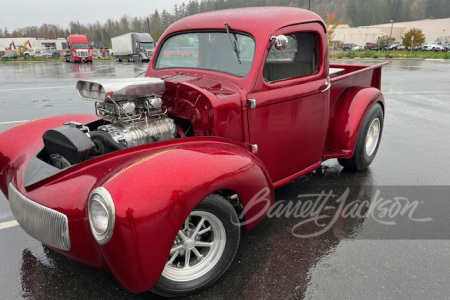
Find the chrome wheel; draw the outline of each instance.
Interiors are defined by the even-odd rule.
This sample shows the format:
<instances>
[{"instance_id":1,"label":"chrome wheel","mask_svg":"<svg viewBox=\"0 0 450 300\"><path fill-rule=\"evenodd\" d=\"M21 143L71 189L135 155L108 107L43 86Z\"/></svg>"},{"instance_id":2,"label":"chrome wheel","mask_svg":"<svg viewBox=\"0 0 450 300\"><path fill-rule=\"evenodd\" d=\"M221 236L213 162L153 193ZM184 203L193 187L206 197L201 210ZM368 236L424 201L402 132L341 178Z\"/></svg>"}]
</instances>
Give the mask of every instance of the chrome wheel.
<instances>
[{"instance_id":1,"label":"chrome wheel","mask_svg":"<svg viewBox=\"0 0 450 300\"><path fill-rule=\"evenodd\" d=\"M168 279L177 282L185 282L194 280L203 276L216 266L223 254L226 243L226 232L223 224L214 214L204 211L193 211L188 217L182 227L179 231L171 250L169 257L162 275Z\"/></svg>"},{"instance_id":2,"label":"chrome wheel","mask_svg":"<svg viewBox=\"0 0 450 300\"><path fill-rule=\"evenodd\" d=\"M365 144L365 152L368 157L370 157L374 152L377 147L378 142L380 135L380 120L377 118L372 121L372 122L369 127L369 129L367 133Z\"/></svg>"}]
</instances>

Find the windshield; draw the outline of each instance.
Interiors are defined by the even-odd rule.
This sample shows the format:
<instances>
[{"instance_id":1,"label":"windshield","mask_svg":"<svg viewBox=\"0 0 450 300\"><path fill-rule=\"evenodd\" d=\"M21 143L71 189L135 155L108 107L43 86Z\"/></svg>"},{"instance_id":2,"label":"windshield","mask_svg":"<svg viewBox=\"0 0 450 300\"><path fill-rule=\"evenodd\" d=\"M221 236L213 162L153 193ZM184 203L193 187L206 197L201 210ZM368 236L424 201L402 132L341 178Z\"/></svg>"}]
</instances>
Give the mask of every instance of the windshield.
<instances>
[{"instance_id":1,"label":"windshield","mask_svg":"<svg viewBox=\"0 0 450 300\"><path fill-rule=\"evenodd\" d=\"M141 42L140 45L141 48L149 49L153 49L155 47L154 44L155 43L149 42Z\"/></svg>"},{"instance_id":2,"label":"windshield","mask_svg":"<svg viewBox=\"0 0 450 300\"><path fill-rule=\"evenodd\" d=\"M77 44L73 44L72 47L73 48L88 48L88 44L82 43L75 43Z\"/></svg>"},{"instance_id":3,"label":"windshield","mask_svg":"<svg viewBox=\"0 0 450 300\"><path fill-rule=\"evenodd\" d=\"M242 77L246 76L250 71L254 56L255 50L255 43L252 37L242 34L233 32L229 33L237 40L237 56L230 38L226 32L193 32L185 33L170 37L165 41L160 50L154 65L155 69L176 68L191 68L209 70L233 74Z\"/></svg>"}]
</instances>

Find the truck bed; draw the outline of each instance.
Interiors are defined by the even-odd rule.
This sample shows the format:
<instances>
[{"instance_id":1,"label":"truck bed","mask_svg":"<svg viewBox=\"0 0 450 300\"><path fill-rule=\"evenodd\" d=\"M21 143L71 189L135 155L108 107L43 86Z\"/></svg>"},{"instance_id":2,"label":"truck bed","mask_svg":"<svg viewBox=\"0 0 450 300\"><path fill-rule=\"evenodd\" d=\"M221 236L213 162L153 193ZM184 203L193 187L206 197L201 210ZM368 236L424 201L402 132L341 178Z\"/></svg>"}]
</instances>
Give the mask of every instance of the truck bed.
<instances>
[{"instance_id":1,"label":"truck bed","mask_svg":"<svg viewBox=\"0 0 450 300\"><path fill-rule=\"evenodd\" d=\"M384 62L376 65L357 65L335 64L330 64L331 91L330 94L330 108L342 91L343 89L354 86L363 87L373 87L381 90L381 68L390 62Z\"/></svg>"}]
</instances>

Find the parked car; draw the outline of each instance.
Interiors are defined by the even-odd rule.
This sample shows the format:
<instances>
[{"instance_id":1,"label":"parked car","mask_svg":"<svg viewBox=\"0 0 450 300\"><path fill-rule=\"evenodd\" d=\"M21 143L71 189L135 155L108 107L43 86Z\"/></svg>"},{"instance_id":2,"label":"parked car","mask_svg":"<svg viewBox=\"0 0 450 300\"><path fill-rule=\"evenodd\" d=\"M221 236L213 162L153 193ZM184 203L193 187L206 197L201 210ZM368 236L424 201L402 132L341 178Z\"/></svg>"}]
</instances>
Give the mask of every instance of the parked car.
<instances>
[{"instance_id":1,"label":"parked car","mask_svg":"<svg viewBox=\"0 0 450 300\"><path fill-rule=\"evenodd\" d=\"M444 46L443 45L439 43L434 42L432 43L427 43L423 44L422 49L424 51L431 51L440 52L444 52L446 51Z\"/></svg>"},{"instance_id":2,"label":"parked car","mask_svg":"<svg viewBox=\"0 0 450 300\"><path fill-rule=\"evenodd\" d=\"M347 43L342 45L342 49L343 51L352 50L353 48L353 47L357 46L356 44L352 43Z\"/></svg>"},{"instance_id":3,"label":"parked car","mask_svg":"<svg viewBox=\"0 0 450 300\"><path fill-rule=\"evenodd\" d=\"M403 45L399 43L394 43L390 45L389 44L388 50L397 50L398 47Z\"/></svg>"},{"instance_id":4,"label":"parked car","mask_svg":"<svg viewBox=\"0 0 450 300\"><path fill-rule=\"evenodd\" d=\"M381 45L378 43L367 42L364 48L370 50L379 50L381 49Z\"/></svg>"},{"instance_id":5,"label":"parked car","mask_svg":"<svg viewBox=\"0 0 450 300\"><path fill-rule=\"evenodd\" d=\"M49 58L55 59L59 59L60 57L60 51L58 50L53 49L51 50L45 50L42 55L43 58L51 59Z\"/></svg>"},{"instance_id":6,"label":"parked car","mask_svg":"<svg viewBox=\"0 0 450 300\"><path fill-rule=\"evenodd\" d=\"M403 51L407 48L403 45L400 45L396 47L396 50L401 51Z\"/></svg>"},{"instance_id":7,"label":"parked car","mask_svg":"<svg viewBox=\"0 0 450 300\"><path fill-rule=\"evenodd\" d=\"M13 51L11 52L7 52L0 58L5 59L16 59L20 56L15 52Z\"/></svg>"},{"instance_id":8,"label":"parked car","mask_svg":"<svg viewBox=\"0 0 450 300\"><path fill-rule=\"evenodd\" d=\"M422 45L417 45L419 46L411 46L407 47L406 51L407 50L408 51L412 51L410 50L415 51L422 51Z\"/></svg>"},{"instance_id":9,"label":"parked car","mask_svg":"<svg viewBox=\"0 0 450 300\"><path fill-rule=\"evenodd\" d=\"M239 246L241 227L251 231L276 203L274 190L318 169L324 160L335 159L348 171L366 170L375 158L382 137L385 103L381 88L381 69L388 61L373 66L329 64L328 39L325 22L316 14L308 10L288 7L251 7L198 14L176 21L162 34L144 78L81 80L75 84L80 97L93 103L94 114L73 114L36 119L0 132L0 189L7 197L16 220L28 234L60 253L85 264L111 272L123 288L136 293L150 290L164 296L180 296L196 292L216 282L233 262Z\"/></svg>"},{"instance_id":10,"label":"parked car","mask_svg":"<svg viewBox=\"0 0 450 300\"><path fill-rule=\"evenodd\" d=\"M356 51L363 51L364 49L364 47L359 45L354 45L356 46L353 46L351 50Z\"/></svg>"}]
</instances>

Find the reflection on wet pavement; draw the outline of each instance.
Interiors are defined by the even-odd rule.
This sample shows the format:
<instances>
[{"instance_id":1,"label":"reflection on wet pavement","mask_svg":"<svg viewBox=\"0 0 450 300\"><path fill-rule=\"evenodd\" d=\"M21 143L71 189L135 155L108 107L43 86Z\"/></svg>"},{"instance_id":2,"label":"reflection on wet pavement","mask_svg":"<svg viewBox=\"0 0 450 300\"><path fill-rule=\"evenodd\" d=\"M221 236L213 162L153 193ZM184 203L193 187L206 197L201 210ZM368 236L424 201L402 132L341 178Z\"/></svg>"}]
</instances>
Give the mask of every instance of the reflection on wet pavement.
<instances>
[{"instance_id":1,"label":"reflection on wet pavement","mask_svg":"<svg viewBox=\"0 0 450 300\"><path fill-rule=\"evenodd\" d=\"M385 128L379 152L369 170L357 174L345 172L334 160L326 161L319 170L276 190L277 210L250 232L243 232L238 252L232 266L214 286L187 298L192 299L269 299L390 298L401 299L422 298L445 299L450 293L450 256L449 199L450 165L446 158L450 150L450 104L449 100L450 64L419 60L395 61L383 68L382 86L387 105ZM160 299L150 292L139 295L131 294L121 288L109 273L90 268L54 253L23 233L19 227L0 230L0 269L2 277L0 289L7 299ZM93 113L93 104L80 99L74 90L77 79L137 77L144 74L147 65L109 62L91 64L37 63L22 63L0 64L0 122L30 119L71 112ZM384 199L405 198L399 207L405 214L392 218L369 214L370 206L380 209L379 192ZM11 220L6 198L0 195L0 219ZM318 221L306 213L313 211L308 203L322 203ZM366 217L343 217L342 212L348 212L353 208ZM351 60L344 63L370 64L374 61ZM332 191L336 197L320 198ZM393 221L396 225L383 225L381 221ZM395 212L395 201L386 207ZM0 131L14 125L0 125ZM325 228L324 233L314 236Z\"/></svg>"}]
</instances>

